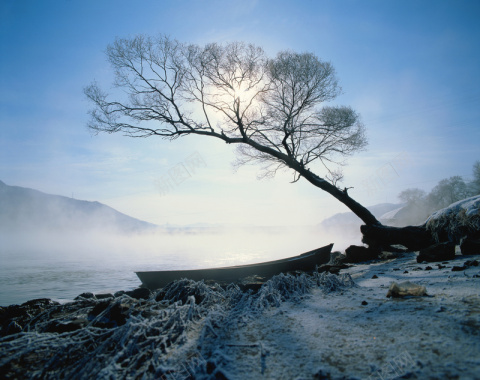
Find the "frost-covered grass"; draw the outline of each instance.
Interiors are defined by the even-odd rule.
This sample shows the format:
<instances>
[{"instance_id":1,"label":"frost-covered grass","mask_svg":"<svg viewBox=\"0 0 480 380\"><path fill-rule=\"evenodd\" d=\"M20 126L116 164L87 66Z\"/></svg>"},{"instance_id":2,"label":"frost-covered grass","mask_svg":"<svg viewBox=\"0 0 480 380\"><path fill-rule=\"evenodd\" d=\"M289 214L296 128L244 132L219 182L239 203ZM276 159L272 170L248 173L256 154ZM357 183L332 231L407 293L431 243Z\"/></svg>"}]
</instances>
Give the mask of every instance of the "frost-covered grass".
<instances>
[{"instance_id":1,"label":"frost-covered grass","mask_svg":"<svg viewBox=\"0 0 480 380\"><path fill-rule=\"evenodd\" d=\"M452 266L462 264L466 259L460 256L452 262L439 267L416 263L416 256L412 254L400 259L366 265L356 265L344 271L357 285L337 287L335 292L325 292L323 287L312 289L298 298L292 298L276 307L267 308L258 317L242 314L243 318L228 317L215 334L202 341L202 355L211 359L229 379L265 378L306 379L320 378L337 379L442 379L447 378L476 379L480 371L480 267L470 267L463 272L452 272ZM386 297L392 282L410 281L426 288L428 296L394 299ZM480 259L480 255L467 258L471 260Z\"/></svg>"},{"instance_id":2,"label":"frost-covered grass","mask_svg":"<svg viewBox=\"0 0 480 380\"><path fill-rule=\"evenodd\" d=\"M468 235L478 235L480 231L480 194L454 203L449 206L434 213L427 219L426 226L436 240L441 241L441 237L446 236L451 241L458 244L462 238Z\"/></svg>"},{"instance_id":3,"label":"frost-covered grass","mask_svg":"<svg viewBox=\"0 0 480 380\"><path fill-rule=\"evenodd\" d=\"M173 283L147 300L135 300L125 295L110 301L90 301L101 312L91 313L92 305L86 301L53 307L30 322L29 331L0 339L0 370L17 378L48 378L207 379L221 378L236 379L390 379L399 378L422 379L476 379L480 371L480 266L469 265L462 271L452 271L452 266L461 266L467 258L460 256L446 264L418 264L413 253L398 259L376 263L355 265L345 270L338 276L322 273L276 276L262 286L258 293L243 292L234 284L224 288L184 279ZM403 298L386 298L391 283L408 281L426 288L427 296ZM54 318L57 322L88 317L90 325L82 329L62 334L43 332ZM122 310L126 316L125 323L115 327L101 327L115 311ZM480 260L479 255L467 257L469 261ZM107 307L98 307L103 302Z\"/></svg>"},{"instance_id":4,"label":"frost-covered grass","mask_svg":"<svg viewBox=\"0 0 480 380\"><path fill-rule=\"evenodd\" d=\"M316 273L312 275L279 275L264 284L257 294L244 293L234 284L224 288L185 279L172 283L146 300L136 300L126 295L110 301L90 301L82 300L75 303L54 306L36 317L27 325L23 332L0 339L1 353L0 366L2 372L14 377L51 378L63 377L68 378L174 378L185 371L185 363L189 363L191 373L195 372L197 377L202 376L208 377L210 372L215 372L197 350L212 337L217 338L233 324L260 317L264 311L279 306L286 301L299 300L313 288L320 288L327 292L354 285L349 275L338 276ZM61 333L48 332L52 323L64 324L88 318L89 324L80 330ZM104 327L109 323L120 320L111 316L120 314L126 316L124 325Z\"/></svg>"}]
</instances>

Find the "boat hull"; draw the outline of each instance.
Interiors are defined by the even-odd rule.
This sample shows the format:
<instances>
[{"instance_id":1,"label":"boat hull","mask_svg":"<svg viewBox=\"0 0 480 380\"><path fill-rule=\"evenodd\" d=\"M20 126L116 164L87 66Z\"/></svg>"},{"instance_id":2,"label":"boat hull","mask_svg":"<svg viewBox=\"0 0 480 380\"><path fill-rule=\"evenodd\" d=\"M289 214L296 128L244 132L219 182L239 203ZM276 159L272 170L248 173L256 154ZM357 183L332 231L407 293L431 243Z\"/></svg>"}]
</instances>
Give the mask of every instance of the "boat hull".
<instances>
[{"instance_id":1,"label":"boat hull","mask_svg":"<svg viewBox=\"0 0 480 380\"><path fill-rule=\"evenodd\" d=\"M135 272L142 282L142 286L152 290L161 288L173 281L183 278L191 279L196 281L205 280L210 280L229 283L238 281L245 277L254 276L259 276L268 279L280 273L285 273L291 271L313 271L317 265L326 264L329 260L333 244L329 245L294 257L262 263L218 268L187 270L159 271L151 271Z\"/></svg>"}]
</instances>

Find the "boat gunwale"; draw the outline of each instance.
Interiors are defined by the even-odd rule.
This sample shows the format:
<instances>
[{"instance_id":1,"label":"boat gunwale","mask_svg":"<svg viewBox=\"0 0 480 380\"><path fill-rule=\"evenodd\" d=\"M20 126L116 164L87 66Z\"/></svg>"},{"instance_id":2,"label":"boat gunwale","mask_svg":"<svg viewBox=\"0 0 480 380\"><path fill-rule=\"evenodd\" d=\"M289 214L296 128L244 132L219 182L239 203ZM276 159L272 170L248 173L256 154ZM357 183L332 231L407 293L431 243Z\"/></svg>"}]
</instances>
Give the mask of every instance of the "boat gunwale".
<instances>
[{"instance_id":1,"label":"boat gunwale","mask_svg":"<svg viewBox=\"0 0 480 380\"><path fill-rule=\"evenodd\" d=\"M292 262L303 260L313 257L317 254L329 248L330 246L330 253L333 247L333 243L298 255L287 258L264 262L225 267L209 268L168 270L152 271L138 271L134 272L140 277L139 273L140 274L149 273L155 273L159 274L166 273L172 274L177 273L198 273L208 271L243 269L253 268L267 266Z\"/></svg>"}]
</instances>

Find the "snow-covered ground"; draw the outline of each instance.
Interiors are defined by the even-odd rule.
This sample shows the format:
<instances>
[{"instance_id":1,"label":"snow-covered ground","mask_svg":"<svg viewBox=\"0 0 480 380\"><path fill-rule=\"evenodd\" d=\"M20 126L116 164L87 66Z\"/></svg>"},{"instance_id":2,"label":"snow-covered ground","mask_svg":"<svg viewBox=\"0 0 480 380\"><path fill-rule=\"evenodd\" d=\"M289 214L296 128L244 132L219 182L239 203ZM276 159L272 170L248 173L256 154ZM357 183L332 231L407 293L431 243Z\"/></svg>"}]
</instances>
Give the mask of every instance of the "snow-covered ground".
<instances>
[{"instance_id":1,"label":"snow-covered ground","mask_svg":"<svg viewBox=\"0 0 480 380\"><path fill-rule=\"evenodd\" d=\"M399 377L425 379L480 379L480 267L474 265L463 271L452 272L452 266L462 266L465 260L480 259L480 257L461 257L444 265L440 270L436 264L417 264L413 253L404 258L368 265L357 265L341 272L350 274L358 286L328 293L316 288L300 302L285 302L279 307L269 309L258 318L239 328L233 326L218 342L218 349L226 355L223 364L225 373L232 379L260 378L277 379L312 379L316 373L318 378L393 379ZM408 281L426 286L428 296L402 299L386 298L387 292L391 282Z\"/></svg>"},{"instance_id":2,"label":"snow-covered ground","mask_svg":"<svg viewBox=\"0 0 480 380\"><path fill-rule=\"evenodd\" d=\"M462 267L466 261L480 261L480 256L460 256L447 263L417 264L415 253L410 253L399 259L368 264L359 264L343 270L339 276L321 273L310 276L278 275L269 281L255 294L242 292L235 284L225 289L187 280L181 280L154 294L147 300L137 300L126 295L107 300L82 300L75 303L53 306L30 321L21 332L0 339L0 369L11 377L38 378L67 378L218 379L465 379L480 379L480 266L471 265L458 271L452 271L453 266ZM404 298L386 298L391 283L408 281L426 287L427 296ZM82 329L58 333L58 327L71 327L73 323L88 323Z\"/></svg>"}]
</instances>

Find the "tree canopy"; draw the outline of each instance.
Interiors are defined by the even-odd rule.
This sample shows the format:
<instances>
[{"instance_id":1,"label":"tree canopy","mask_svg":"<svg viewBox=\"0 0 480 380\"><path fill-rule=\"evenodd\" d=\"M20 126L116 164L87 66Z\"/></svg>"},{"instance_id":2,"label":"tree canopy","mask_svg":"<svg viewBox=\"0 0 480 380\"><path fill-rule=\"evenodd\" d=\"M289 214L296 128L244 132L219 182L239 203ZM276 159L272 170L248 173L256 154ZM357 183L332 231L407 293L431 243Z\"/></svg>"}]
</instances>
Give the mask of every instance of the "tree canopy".
<instances>
[{"instance_id":1,"label":"tree canopy","mask_svg":"<svg viewBox=\"0 0 480 380\"><path fill-rule=\"evenodd\" d=\"M357 113L348 106L323 105L339 96L341 91L333 66L310 53L282 52L270 59L261 48L253 45L236 42L222 45L214 43L203 46L181 43L164 36L152 37L138 36L130 39L118 39L106 49L106 53L115 75L114 85L122 90L121 94L116 90L112 97L95 83L85 88L85 94L95 105L88 125L93 131L113 133L119 132L132 137L146 137L155 135L170 139L188 135L203 135L217 138L227 143L238 145L238 164L258 162L264 166L261 176L272 176L281 168L293 168L294 182L303 177L316 186L328 192L345 204L368 224L378 223L371 213L348 196L346 189L342 191L336 186L342 175L338 169L346 157L366 146L365 129ZM309 169L313 163L321 164L323 175L317 176Z\"/></svg>"}]
</instances>

